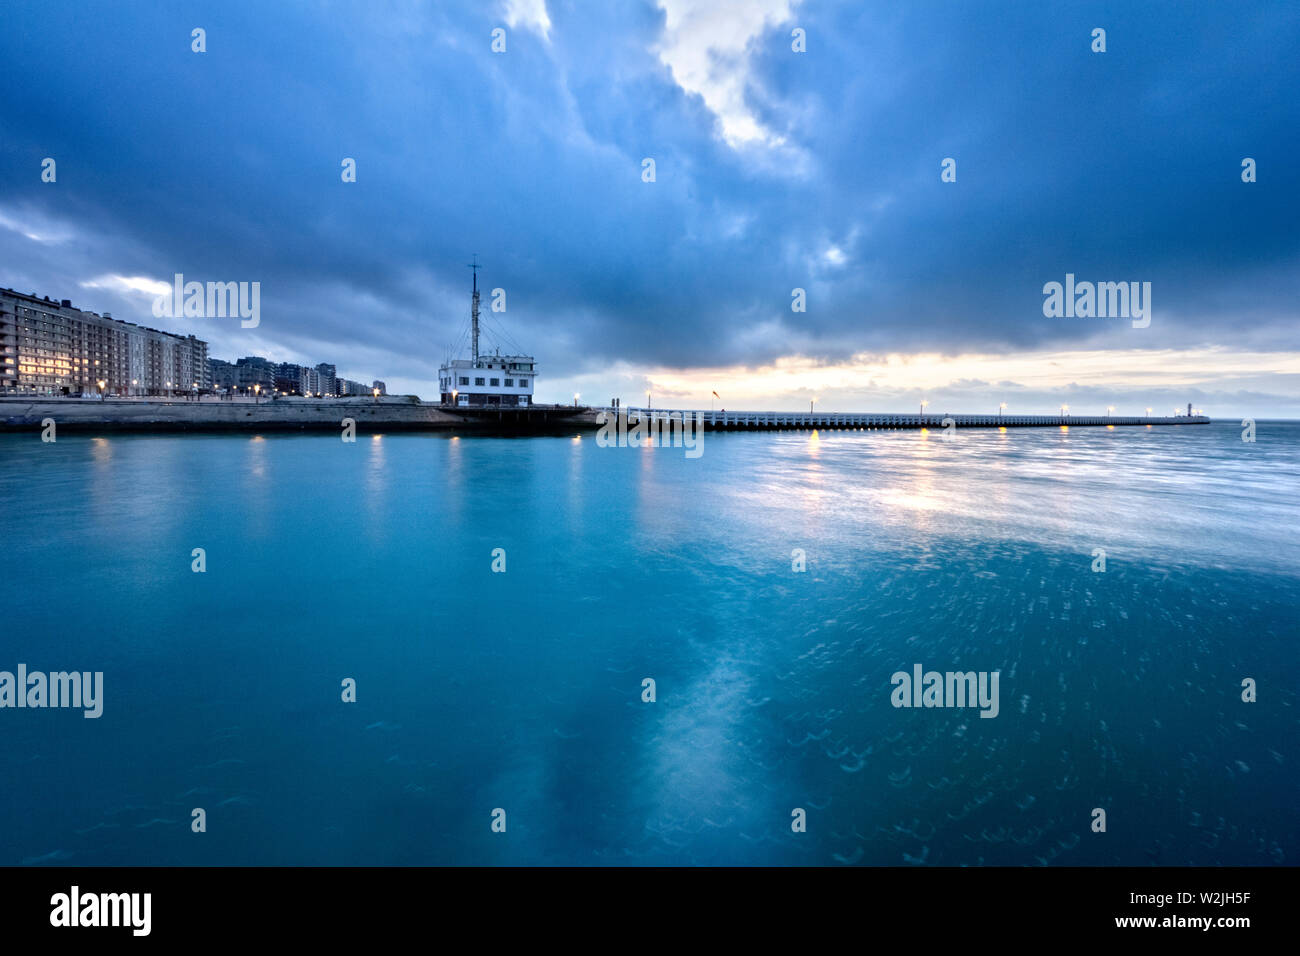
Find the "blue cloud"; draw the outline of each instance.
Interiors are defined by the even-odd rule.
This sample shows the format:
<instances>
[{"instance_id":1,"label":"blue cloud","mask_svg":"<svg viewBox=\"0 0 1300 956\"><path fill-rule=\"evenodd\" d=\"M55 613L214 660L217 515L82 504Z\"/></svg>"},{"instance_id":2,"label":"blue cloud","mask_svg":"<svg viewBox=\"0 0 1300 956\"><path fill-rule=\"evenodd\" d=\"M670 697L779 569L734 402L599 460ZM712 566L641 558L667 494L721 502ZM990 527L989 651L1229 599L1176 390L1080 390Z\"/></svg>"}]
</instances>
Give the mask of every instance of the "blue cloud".
<instances>
[{"instance_id":1,"label":"blue cloud","mask_svg":"<svg viewBox=\"0 0 1300 956\"><path fill-rule=\"evenodd\" d=\"M17 230L0 228L0 253L15 271L0 281L151 323L147 300L76 288L100 274L262 281L264 319L255 339L228 327L209 332L218 355L278 349L331 360L364 346L374 374L429 380L466 317L469 254L480 254L488 286L508 289L510 336L538 352L554 375L617 362L684 367L764 362L794 350L833 361L861 351L1011 351L1084 345L1130 349L1239 343L1261 351L1296 349L1300 125L1293 54L1300 42L1300 9L1284 5L1091 4L813 4L757 31L747 49L744 108L783 145L729 145L704 97L679 85L658 52L666 17L655 5L549 4L550 34L513 27L505 55L490 52L490 31L505 18L480 4L336 4L306 8L250 3L108 6L12 1L0 8L0 56L6 63L0 213L66 223L74 238L35 246ZM1143 331L1118 321L1045 319L1040 287L1070 271L1085 279L1152 281L1156 319ZM792 53L788 31L796 23L808 32L808 53ZM58 159L58 184L39 182L42 157ZM790 312L791 288L808 290L808 312ZM957 183L939 182L942 158L957 159ZM1240 182L1244 156L1258 161L1259 182ZM1107 53L1088 49L1093 27L1107 29ZM207 53L190 52L190 30L207 30ZM342 158L357 159L357 183L340 181ZM656 159L657 182L641 182L642 158Z\"/></svg>"}]
</instances>

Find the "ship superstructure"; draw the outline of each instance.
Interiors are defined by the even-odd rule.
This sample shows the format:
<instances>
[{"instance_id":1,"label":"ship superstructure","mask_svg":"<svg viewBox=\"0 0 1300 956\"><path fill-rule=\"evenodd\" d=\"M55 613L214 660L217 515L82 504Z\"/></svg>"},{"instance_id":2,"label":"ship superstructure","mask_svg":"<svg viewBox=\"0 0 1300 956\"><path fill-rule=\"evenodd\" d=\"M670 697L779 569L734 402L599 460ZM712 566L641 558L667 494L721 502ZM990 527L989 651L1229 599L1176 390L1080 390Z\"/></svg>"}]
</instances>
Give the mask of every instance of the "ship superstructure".
<instances>
[{"instance_id":1,"label":"ship superstructure","mask_svg":"<svg viewBox=\"0 0 1300 956\"><path fill-rule=\"evenodd\" d=\"M537 364L532 355L502 354L498 347L493 353L480 353L480 292L477 286L477 261L470 265L473 270L471 309L470 358L448 359L439 370L439 386L442 404L462 407L486 406L528 407L532 403Z\"/></svg>"}]
</instances>

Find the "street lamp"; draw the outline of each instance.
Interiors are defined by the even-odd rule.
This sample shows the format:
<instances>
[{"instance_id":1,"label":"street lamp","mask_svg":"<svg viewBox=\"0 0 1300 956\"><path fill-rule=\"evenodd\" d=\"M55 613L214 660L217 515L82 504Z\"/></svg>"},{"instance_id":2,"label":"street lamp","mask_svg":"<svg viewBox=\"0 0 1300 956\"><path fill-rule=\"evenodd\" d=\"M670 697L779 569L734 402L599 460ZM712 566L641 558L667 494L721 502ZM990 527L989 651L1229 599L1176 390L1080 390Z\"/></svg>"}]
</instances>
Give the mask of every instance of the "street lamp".
<instances>
[{"instance_id":1,"label":"street lamp","mask_svg":"<svg viewBox=\"0 0 1300 956\"><path fill-rule=\"evenodd\" d=\"M106 385L106 380L100 379L97 384L100 390L101 396L102 401L104 397L104 392Z\"/></svg>"},{"instance_id":2,"label":"street lamp","mask_svg":"<svg viewBox=\"0 0 1300 956\"><path fill-rule=\"evenodd\" d=\"M999 419L1001 418L1003 410L1007 407L1007 402L1001 402L999 406Z\"/></svg>"},{"instance_id":3,"label":"street lamp","mask_svg":"<svg viewBox=\"0 0 1300 956\"><path fill-rule=\"evenodd\" d=\"M1062 419L1064 420L1067 415L1069 407L1068 404L1062 404L1061 409Z\"/></svg>"},{"instance_id":4,"label":"street lamp","mask_svg":"<svg viewBox=\"0 0 1300 956\"><path fill-rule=\"evenodd\" d=\"M372 389L372 391L375 403L377 403L377 399L379 395L379 390L377 387Z\"/></svg>"},{"instance_id":5,"label":"street lamp","mask_svg":"<svg viewBox=\"0 0 1300 956\"><path fill-rule=\"evenodd\" d=\"M810 401L810 416L814 411L814 405L817 398L813 397Z\"/></svg>"},{"instance_id":6,"label":"street lamp","mask_svg":"<svg viewBox=\"0 0 1300 956\"><path fill-rule=\"evenodd\" d=\"M458 390L454 388L451 394L453 401L453 406L457 405Z\"/></svg>"},{"instance_id":7,"label":"street lamp","mask_svg":"<svg viewBox=\"0 0 1300 956\"><path fill-rule=\"evenodd\" d=\"M1112 411L1113 413L1114 410L1114 406L1108 406L1107 411L1107 417L1109 417Z\"/></svg>"},{"instance_id":8,"label":"street lamp","mask_svg":"<svg viewBox=\"0 0 1300 956\"><path fill-rule=\"evenodd\" d=\"M920 403L920 412L922 416L924 415L926 406L929 404L928 400L922 400Z\"/></svg>"},{"instance_id":9,"label":"street lamp","mask_svg":"<svg viewBox=\"0 0 1300 956\"><path fill-rule=\"evenodd\" d=\"M579 398L579 393L574 393L574 403L575 407L577 407Z\"/></svg>"},{"instance_id":10,"label":"street lamp","mask_svg":"<svg viewBox=\"0 0 1300 956\"><path fill-rule=\"evenodd\" d=\"M1152 412L1152 408L1151 407L1147 407L1146 409L1146 413L1148 417L1150 416Z\"/></svg>"},{"instance_id":11,"label":"street lamp","mask_svg":"<svg viewBox=\"0 0 1300 956\"><path fill-rule=\"evenodd\" d=\"M260 383L253 386L255 393L255 403L260 405L260 395L261 387Z\"/></svg>"}]
</instances>

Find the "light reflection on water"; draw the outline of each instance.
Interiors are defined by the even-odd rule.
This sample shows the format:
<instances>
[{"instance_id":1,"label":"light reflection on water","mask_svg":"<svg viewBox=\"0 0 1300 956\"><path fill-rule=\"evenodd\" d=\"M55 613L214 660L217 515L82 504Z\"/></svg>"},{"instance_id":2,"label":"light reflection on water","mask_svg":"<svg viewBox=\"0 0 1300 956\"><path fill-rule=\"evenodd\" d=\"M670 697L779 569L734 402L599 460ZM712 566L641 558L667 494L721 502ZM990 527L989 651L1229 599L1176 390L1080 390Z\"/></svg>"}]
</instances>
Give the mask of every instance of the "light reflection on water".
<instances>
[{"instance_id":1,"label":"light reflection on water","mask_svg":"<svg viewBox=\"0 0 1300 956\"><path fill-rule=\"evenodd\" d=\"M964 430L949 442L942 433L833 431L704 436L704 456L689 461L681 449L615 449L571 436L517 440L414 436L107 437L61 436L57 445L0 435L0 490L9 530L6 663L105 670L107 716L98 722L14 711L0 769L12 781L33 761L43 766L43 797L18 787L0 807L0 864L64 853L72 863L1145 863L1294 863L1300 850L1295 819L1297 504L1300 428L1262 422L1258 444L1242 444L1238 428ZM940 669L1000 670L1001 715L990 721L959 710L893 710L889 674L917 663ZM187 819L196 789L228 817L230 839L197 843L150 820ZM1125 823L1124 839L1090 840L1088 810L1105 801ZM517 840L491 842L487 812L505 805ZM1238 702L1243 674L1268 688L1257 706ZM341 677L358 679L358 704L338 702ZM205 547L209 572L190 572L190 549ZM808 810L808 833L789 831L794 807ZM492 548L508 551L508 573L490 572ZM1094 548L1107 550L1107 573L1091 572ZM644 677L657 681L657 702L640 701ZM792 571L792 549L806 550L807 573Z\"/></svg>"},{"instance_id":2,"label":"light reflection on water","mask_svg":"<svg viewBox=\"0 0 1300 956\"><path fill-rule=\"evenodd\" d=\"M746 493L747 506L780 509L793 488L819 509L828 534L837 526L866 526L895 533L900 542L920 530L952 538L1016 540L1066 550L1078 547L1091 536L1138 556L1159 553L1180 562L1222 563L1286 571L1295 567L1292 492L1300 480L1293 446L1242 444L1234 427L1187 427L1157 431L1130 429L1020 430L1011 434L969 428L952 441L905 432L826 432L814 458L800 454L799 438L779 436L753 465L760 482ZM817 476L826 468L836 475L834 494L825 499L811 496Z\"/></svg>"}]
</instances>

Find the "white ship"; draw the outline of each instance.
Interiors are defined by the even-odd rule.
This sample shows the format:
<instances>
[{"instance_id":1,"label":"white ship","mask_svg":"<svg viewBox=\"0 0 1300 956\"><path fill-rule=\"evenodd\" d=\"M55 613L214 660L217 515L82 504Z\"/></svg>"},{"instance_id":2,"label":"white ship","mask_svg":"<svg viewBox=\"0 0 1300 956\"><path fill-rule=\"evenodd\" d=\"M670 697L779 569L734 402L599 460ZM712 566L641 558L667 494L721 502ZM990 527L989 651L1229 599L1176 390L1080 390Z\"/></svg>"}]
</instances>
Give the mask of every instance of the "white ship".
<instances>
[{"instance_id":1,"label":"white ship","mask_svg":"<svg viewBox=\"0 0 1300 956\"><path fill-rule=\"evenodd\" d=\"M448 359L441 367L439 373L441 402L445 405L464 407L479 406L529 407L532 403L536 366L535 358L529 355L500 353L500 347L490 354L480 354L480 295L477 285L477 261L470 266L474 271L471 314L471 358Z\"/></svg>"}]
</instances>

